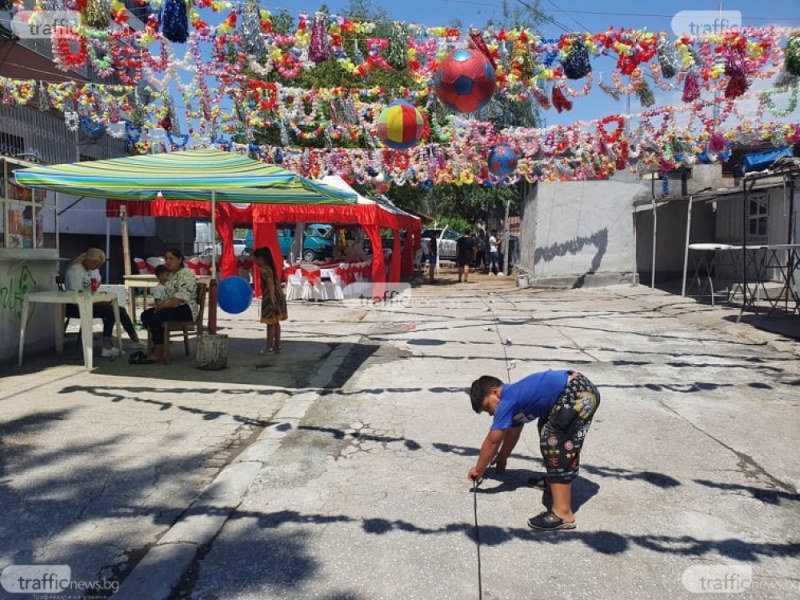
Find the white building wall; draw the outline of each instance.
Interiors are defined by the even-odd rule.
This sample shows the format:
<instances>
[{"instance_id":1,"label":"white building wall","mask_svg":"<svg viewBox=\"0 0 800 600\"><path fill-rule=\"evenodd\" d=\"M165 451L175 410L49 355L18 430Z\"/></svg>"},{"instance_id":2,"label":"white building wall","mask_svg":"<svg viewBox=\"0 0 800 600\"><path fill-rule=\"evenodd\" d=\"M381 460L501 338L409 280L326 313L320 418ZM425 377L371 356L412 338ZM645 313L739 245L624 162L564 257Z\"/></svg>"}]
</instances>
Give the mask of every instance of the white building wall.
<instances>
[{"instance_id":1,"label":"white building wall","mask_svg":"<svg viewBox=\"0 0 800 600\"><path fill-rule=\"evenodd\" d=\"M586 285L605 285L635 281L635 248L633 234L632 201L643 186L638 180L633 178L629 180L543 183L538 185L536 193L523 200L521 235L521 268L531 274L530 283L534 286L579 287Z\"/></svg>"}]
</instances>

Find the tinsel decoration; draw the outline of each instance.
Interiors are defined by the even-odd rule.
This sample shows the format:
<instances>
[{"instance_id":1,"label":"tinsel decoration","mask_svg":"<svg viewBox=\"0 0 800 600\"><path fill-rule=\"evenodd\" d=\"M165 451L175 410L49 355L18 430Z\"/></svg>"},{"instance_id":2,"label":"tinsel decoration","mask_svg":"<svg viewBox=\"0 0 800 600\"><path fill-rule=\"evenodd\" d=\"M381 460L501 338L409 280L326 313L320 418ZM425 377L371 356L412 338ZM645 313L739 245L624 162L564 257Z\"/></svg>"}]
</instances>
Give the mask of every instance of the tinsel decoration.
<instances>
[{"instance_id":1,"label":"tinsel decoration","mask_svg":"<svg viewBox=\"0 0 800 600\"><path fill-rule=\"evenodd\" d=\"M573 103L566 98L561 90L559 86L554 86L552 92L552 103L553 107L557 110L559 114L564 110L568 111L572 109Z\"/></svg>"},{"instance_id":2,"label":"tinsel decoration","mask_svg":"<svg viewBox=\"0 0 800 600\"><path fill-rule=\"evenodd\" d=\"M573 43L569 52L562 62L562 66L564 74L568 79L578 80L584 77L590 73L592 69L587 48L584 43L582 38L578 38Z\"/></svg>"},{"instance_id":3,"label":"tinsel decoration","mask_svg":"<svg viewBox=\"0 0 800 600\"><path fill-rule=\"evenodd\" d=\"M91 27L103 30L107 29L110 23L111 18L110 16L111 4L110 0L88 0L85 11L86 22Z\"/></svg>"},{"instance_id":4,"label":"tinsel decoration","mask_svg":"<svg viewBox=\"0 0 800 600\"><path fill-rule=\"evenodd\" d=\"M165 0L162 18L162 32L165 38L174 43L184 43L188 38L188 30L189 26L185 0Z\"/></svg>"},{"instance_id":5,"label":"tinsel decoration","mask_svg":"<svg viewBox=\"0 0 800 600\"><path fill-rule=\"evenodd\" d=\"M727 148L728 142L724 135L718 132L714 132L710 137L708 146L708 150L714 154L718 154L722 152Z\"/></svg>"},{"instance_id":6,"label":"tinsel decoration","mask_svg":"<svg viewBox=\"0 0 800 600\"><path fill-rule=\"evenodd\" d=\"M479 51L488 59L494 69L497 69L497 65L493 55L488 48L479 30L475 28L470 28L469 33L470 46Z\"/></svg>"},{"instance_id":7,"label":"tinsel decoration","mask_svg":"<svg viewBox=\"0 0 800 600\"><path fill-rule=\"evenodd\" d=\"M403 24L397 21L392 23L388 49L386 58L388 63L395 69L400 70L404 70L407 65L407 61L408 35Z\"/></svg>"},{"instance_id":8,"label":"tinsel decoration","mask_svg":"<svg viewBox=\"0 0 800 600\"><path fill-rule=\"evenodd\" d=\"M775 89L785 88L789 88L797 85L800 80L798 76L790 74L785 71L781 71L776 78L773 85Z\"/></svg>"},{"instance_id":9,"label":"tinsel decoration","mask_svg":"<svg viewBox=\"0 0 800 600\"><path fill-rule=\"evenodd\" d=\"M174 101L174 99L170 96L167 102L168 114L171 119L171 124L172 128L171 133L176 136L180 136L181 132L179 119L177 117L177 113Z\"/></svg>"},{"instance_id":10,"label":"tinsel decoration","mask_svg":"<svg viewBox=\"0 0 800 600\"><path fill-rule=\"evenodd\" d=\"M615 100L619 100L621 96L621 92L615 87L608 84L600 80L599 86L601 89Z\"/></svg>"},{"instance_id":11,"label":"tinsel decoration","mask_svg":"<svg viewBox=\"0 0 800 600\"><path fill-rule=\"evenodd\" d=\"M694 72L689 72L685 78L684 87L682 95L682 101L685 103L689 103L697 100L700 96L700 90L697 78Z\"/></svg>"},{"instance_id":12,"label":"tinsel decoration","mask_svg":"<svg viewBox=\"0 0 800 600\"><path fill-rule=\"evenodd\" d=\"M330 57L331 51L327 36L325 15L321 12L317 12L312 27L309 50L309 59L316 64L322 63Z\"/></svg>"},{"instance_id":13,"label":"tinsel decoration","mask_svg":"<svg viewBox=\"0 0 800 600\"><path fill-rule=\"evenodd\" d=\"M357 66L363 65L365 61L363 54L360 49L357 40L354 40L354 44L353 59Z\"/></svg>"},{"instance_id":14,"label":"tinsel decoration","mask_svg":"<svg viewBox=\"0 0 800 600\"><path fill-rule=\"evenodd\" d=\"M38 97L38 110L42 112L48 111L50 107L49 102L49 97L46 83L41 80L39 84Z\"/></svg>"},{"instance_id":15,"label":"tinsel decoration","mask_svg":"<svg viewBox=\"0 0 800 600\"><path fill-rule=\"evenodd\" d=\"M725 90L724 95L726 99L734 99L743 95L749 86L743 67L743 60L741 55L736 54L730 56L726 64L725 73L730 78Z\"/></svg>"},{"instance_id":16,"label":"tinsel decoration","mask_svg":"<svg viewBox=\"0 0 800 600\"><path fill-rule=\"evenodd\" d=\"M265 41L262 36L262 31L258 6L252 2L248 2L242 9L239 31L242 47L245 52L254 56L259 59L262 59L266 53L267 49Z\"/></svg>"},{"instance_id":17,"label":"tinsel decoration","mask_svg":"<svg viewBox=\"0 0 800 600\"><path fill-rule=\"evenodd\" d=\"M531 93L541 108L545 110L549 110L552 106L550 100L546 94L541 90L537 87L533 86L535 87L531 87Z\"/></svg>"},{"instance_id":18,"label":"tinsel decoration","mask_svg":"<svg viewBox=\"0 0 800 600\"><path fill-rule=\"evenodd\" d=\"M645 108L655 105L655 100L653 92L646 80L642 79L640 84L636 91L637 97L642 107Z\"/></svg>"},{"instance_id":19,"label":"tinsel decoration","mask_svg":"<svg viewBox=\"0 0 800 600\"><path fill-rule=\"evenodd\" d=\"M657 55L662 74L666 80L673 77L677 74L680 65L674 45L666 35L661 35L657 43Z\"/></svg>"},{"instance_id":20,"label":"tinsel decoration","mask_svg":"<svg viewBox=\"0 0 800 600\"><path fill-rule=\"evenodd\" d=\"M785 52L785 58L784 71L791 75L800 76L800 30L797 30L790 35Z\"/></svg>"}]
</instances>

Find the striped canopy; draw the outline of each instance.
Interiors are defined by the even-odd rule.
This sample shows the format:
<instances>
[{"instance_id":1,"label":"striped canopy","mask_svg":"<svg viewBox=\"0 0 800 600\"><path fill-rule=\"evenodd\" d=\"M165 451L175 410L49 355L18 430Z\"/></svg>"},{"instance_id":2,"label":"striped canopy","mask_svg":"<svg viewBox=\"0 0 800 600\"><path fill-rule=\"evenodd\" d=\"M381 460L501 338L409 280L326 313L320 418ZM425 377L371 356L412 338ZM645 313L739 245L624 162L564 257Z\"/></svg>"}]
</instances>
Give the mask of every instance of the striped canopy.
<instances>
[{"instance_id":1,"label":"striped canopy","mask_svg":"<svg viewBox=\"0 0 800 600\"><path fill-rule=\"evenodd\" d=\"M186 151L18 169L15 173L16 182L20 185L45 189L82 196L131 200L153 200L160 194L167 200L212 200L213 191L215 201L280 204L352 204L357 200L355 195L302 177L288 170L235 154L212 149L200 149Z\"/></svg>"}]
</instances>

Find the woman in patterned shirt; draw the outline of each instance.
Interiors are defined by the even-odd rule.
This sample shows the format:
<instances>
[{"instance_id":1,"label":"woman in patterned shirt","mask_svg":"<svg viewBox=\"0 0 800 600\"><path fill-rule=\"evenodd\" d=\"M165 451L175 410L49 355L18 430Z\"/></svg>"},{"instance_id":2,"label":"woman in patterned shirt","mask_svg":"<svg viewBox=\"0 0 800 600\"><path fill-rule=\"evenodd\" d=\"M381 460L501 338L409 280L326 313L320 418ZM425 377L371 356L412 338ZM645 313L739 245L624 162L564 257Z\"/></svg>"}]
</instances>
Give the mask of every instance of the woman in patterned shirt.
<instances>
[{"instance_id":1,"label":"woman in patterned shirt","mask_svg":"<svg viewBox=\"0 0 800 600\"><path fill-rule=\"evenodd\" d=\"M197 302L197 280L195 274L184 265L184 255L177 249L168 249L164 256L166 266L170 273L168 281L165 285L166 291L165 295L166 299L156 307L145 310L141 316L141 322L150 333L153 344L151 351L142 362L149 363L163 361L164 355L164 340L163 323L167 321L194 320L197 316L199 308Z\"/></svg>"}]
</instances>

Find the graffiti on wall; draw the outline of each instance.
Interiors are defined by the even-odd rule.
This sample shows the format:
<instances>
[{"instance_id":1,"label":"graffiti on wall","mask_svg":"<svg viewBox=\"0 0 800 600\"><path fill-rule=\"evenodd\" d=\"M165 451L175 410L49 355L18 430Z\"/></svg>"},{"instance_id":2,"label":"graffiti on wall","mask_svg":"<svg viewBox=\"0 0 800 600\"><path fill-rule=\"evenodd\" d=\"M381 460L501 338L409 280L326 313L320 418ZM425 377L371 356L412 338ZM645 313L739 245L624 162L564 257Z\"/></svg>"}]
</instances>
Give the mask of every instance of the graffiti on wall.
<instances>
[{"instance_id":1,"label":"graffiti on wall","mask_svg":"<svg viewBox=\"0 0 800 600\"><path fill-rule=\"evenodd\" d=\"M12 276L0 283L0 311L7 311L12 312L18 316L21 316L22 308L24 299L27 293L36 289L36 280L33 274L27 265L23 265L20 270L18 277Z\"/></svg>"}]
</instances>

